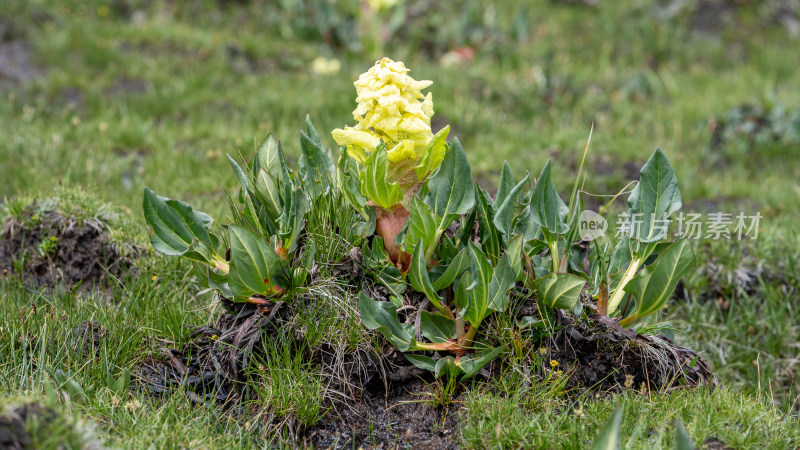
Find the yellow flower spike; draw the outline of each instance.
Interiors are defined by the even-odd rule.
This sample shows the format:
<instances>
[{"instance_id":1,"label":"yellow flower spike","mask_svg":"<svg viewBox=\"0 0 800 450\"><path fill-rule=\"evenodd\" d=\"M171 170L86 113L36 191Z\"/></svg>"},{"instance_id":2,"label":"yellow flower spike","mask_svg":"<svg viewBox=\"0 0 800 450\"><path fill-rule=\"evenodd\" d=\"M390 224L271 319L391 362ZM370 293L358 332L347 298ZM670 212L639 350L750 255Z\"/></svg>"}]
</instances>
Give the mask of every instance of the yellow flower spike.
<instances>
[{"instance_id":1,"label":"yellow flower spike","mask_svg":"<svg viewBox=\"0 0 800 450\"><path fill-rule=\"evenodd\" d=\"M549 364L550 364L551 367L555 368L559 364L557 360L551 360Z\"/></svg>"},{"instance_id":2,"label":"yellow flower spike","mask_svg":"<svg viewBox=\"0 0 800 450\"><path fill-rule=\"evenodd\" d=\"M390 165L389 171L396 179L407 178L403 173L420 166L429 152L441 153L445 140L433 147L429 145L434 138L430 124L434 112L432 94L423 95L421 91L433 83L428 80L415 80L408 75L409 71L402 62L383 58L366 72L360 75L354 84L357 92L357 106L353 112L356 126L333 130L332 135L337 144L347 146L349 154L362 163L371 152L383 141L387 149L387 157ZM437 156L429 159L434 165L426 164L425 170L418 170L416 179L420 180L436 169L441 162L441 158Z\"/></svg>"}]
</instances>

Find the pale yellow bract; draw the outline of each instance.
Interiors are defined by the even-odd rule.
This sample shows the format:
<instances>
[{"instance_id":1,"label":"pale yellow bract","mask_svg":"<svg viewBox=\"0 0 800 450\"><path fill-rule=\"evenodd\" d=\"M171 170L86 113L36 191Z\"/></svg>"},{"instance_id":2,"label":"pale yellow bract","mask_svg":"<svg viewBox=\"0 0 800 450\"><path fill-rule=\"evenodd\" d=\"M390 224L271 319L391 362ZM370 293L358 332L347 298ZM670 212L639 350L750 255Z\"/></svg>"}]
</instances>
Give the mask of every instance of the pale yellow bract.
<instances>
[{"instance_id":1,"label":"pale yellow bract","mask_svg":"<svg viewBox=\"0 0 800 450\"><path fill-rule=\"evenodd\" d=\"M333 139L340 145L346 146L350 155L363 164L369 154L383 141L387 149L387 158L391 164L415 163L423 157L429 144L433 138L431 127L431 119L434 113L431 92L424 96L420 91L431 85L432 81L425 80L417 81L408 75L408 70L402 62L382 58L354 83L357 93L357 106L353 113L354 119L358 122L355 126L332 130Z\"/></svg>"}]
</instances>

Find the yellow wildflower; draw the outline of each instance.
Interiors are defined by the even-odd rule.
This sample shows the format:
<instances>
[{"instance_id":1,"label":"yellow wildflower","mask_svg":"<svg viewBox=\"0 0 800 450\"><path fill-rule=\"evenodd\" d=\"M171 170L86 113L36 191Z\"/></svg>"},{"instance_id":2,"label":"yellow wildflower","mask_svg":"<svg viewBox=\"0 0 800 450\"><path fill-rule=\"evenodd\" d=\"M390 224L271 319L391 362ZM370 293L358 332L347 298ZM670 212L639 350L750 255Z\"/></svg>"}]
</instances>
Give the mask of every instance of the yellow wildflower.
<instances>
[{"instance_id":1,"label":"yellow wildflower","mask_svg":"<svg viewBox=\"0 0 800 450\"><path fill-rule=\"evenodd\" d=\"M349 154L363 164L368 156L383 140L387 150L387 157L397 176L404 171L399 169L411 169L416 167L428 152L432 152L436 160L429 165L430 170L435 169L442 161L444 141L434 144L443 148L429 148L434 136L431 130L431 119L434 113L432 98L432 94L423 95L421 91L431 85L432 81L427 80L417 81L408 75L409 70L401 63L384 57L365 73L354 83L357 93L357 106L353 113L357 125L331 131L333 138L339 145L346 146ZM427 174L419 173L420 178Z\"/></svg>"},{"instance_id":2,"label":"yellow wildflower","mask_svg":"<svg viewBox=\"0 0 800 450\"><path fill-rule=\"evenodd\" d=\"M338 73L340 69L341 65L340 61L336 58L328 59L321 56L315 59L312 63L312 70L316 73L322 75L332 75Z\"/></svg>"},{"instance_id":3,"label":"yellow wildflower","mask_svg":"<svg viewBox=\"0 0 800 450\"><path fill-rule=\"evenodd\" d=\"M550 364L551 367L555 368L559 364L557 360L551 360L549 364Z\"/></svg>"}]
</instances>

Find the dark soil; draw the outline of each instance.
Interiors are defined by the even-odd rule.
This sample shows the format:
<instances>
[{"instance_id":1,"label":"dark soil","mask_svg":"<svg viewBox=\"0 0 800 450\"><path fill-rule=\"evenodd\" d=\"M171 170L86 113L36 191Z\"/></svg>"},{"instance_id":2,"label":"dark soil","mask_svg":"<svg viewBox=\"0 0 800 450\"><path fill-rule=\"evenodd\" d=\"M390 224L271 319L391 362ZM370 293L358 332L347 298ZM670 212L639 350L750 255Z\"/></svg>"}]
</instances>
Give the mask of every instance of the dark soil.
<instances>
[{"instance_id":1,"label":"dark soil","mask_svg":"<svg viewBox=\"0 0 800 450\"><path fill-rule=\"evenodd\" d=\"M556 361L571 374L566 388L580 393L586 390L617 391L624 389L638 389L645 392L670 390L705 385L716 386L719 382L710 367L701 357L690 350L676 345L664 336L644 336L622 327L614 320L602 315L589 315L589 323L577 322L559 311L556 317L560 328L552 339L547 359Z\"/></svg>"},{"instance_id":2,"label":"dark soil","mask_svg":"<svg viewBox=\"0 0 800 450\"><path fill-rule=\"evenodd\" d=\"M196 327L188 336L189 342L179 348L172 342L164 342L159 351L162 358L146 358L134 375L144 389L155 394L162 394L180 386L187 387L192 400L197 403L209 403L236 404L242 396L238 385L245 381L245 371L253 354L263 354L262 338L275 328L277 319L289 312L279 303L266 308L250 304L235 303L222 299L223 303L231 309L221 314L213 325Z\"/></svg>"},{"instance_id":3,"label":"dark soil","mask_svg":"<svg viewBox=\"0 0 800 450\"><path fill-rule=\"evenodd\" d=\"M32 448L33 444L31 436L27 433L26 426L27 422L35 418L46 423L52 421L57 415L56 411L42 406L36 403L30 403L12 407L6 415L0 415L0 448L5 449L23 449Z\"/></svg>"},{"instance_id":4,"label":"dark soil","mask_svg":"<svg viewBox=\"0 0 800 450\"><path fill-rule=\"evenodd\" d=\"M45 286L49 288L64 287L71 289L89 290L97 288L110 288L113 282L109 275L117 277L134 272L133 257L137 252L134 248L124 257L119 247L109 241L105 223L94 219L80 221L72 217L67 217L56 211L47 212L34 221L34 208L30 207L25 214L31 219L24 221L12 218L4 226L0 235L0 276L6 276L17 272L28 282L37 287Z\"/></svg>"},{"instance_id":5,"label":"dark soil","mask_svg":"<svg viewBox=\"0 0 800 450\"><path fill-rule=\"evenodd\" d=\"M388 382L388 393L381 383L372 383L365 391L361 402L354 404L349 408L331 411L316 427L307 433L307 440L316 448L364 448L387 449L403 448L424 449L450 449L457 448L457 420L455 415L442 408L436 408L423 402L429 389L425 381L418 379L413 379L406 381ZM449 409L457 409L454 405Z\"/></svg>"},{"instance_id":6,"label":"dark soil","mask_svg":"<svg viewBox=\"0 0 800 450\"><path fill-rule=\"evenodd\" d=\"M454 447L455 417L418 401L429 397L418 395L428 391L426 384L417 376L421 371L409 365L402 356L393 352L379 363L376 356L366 351L341 353L324 345L313 350L312 361L330 380L329 390L339 393L328 399L327 406L331 408L322 421L309 430L293 430L298 443L312 444L318 448L348 448L352 447L391 448L401 447L446 449ZM187 344L180 346L172 342L163 342L159 358L146 358L134 375L142 388L153 394L161 395L181 386L185 388L191 400L200 404L219 404L232 413L249 395L242 390L250 357L263 354L262 339L275 337L278 327L292 327L291 318L295 313L291 308L280 303L267 307L223 301L228 308L213 325L196 327L189 335ZM302 339L301 330L296 330L297 339Z\"/></svg>"}]
</instances>

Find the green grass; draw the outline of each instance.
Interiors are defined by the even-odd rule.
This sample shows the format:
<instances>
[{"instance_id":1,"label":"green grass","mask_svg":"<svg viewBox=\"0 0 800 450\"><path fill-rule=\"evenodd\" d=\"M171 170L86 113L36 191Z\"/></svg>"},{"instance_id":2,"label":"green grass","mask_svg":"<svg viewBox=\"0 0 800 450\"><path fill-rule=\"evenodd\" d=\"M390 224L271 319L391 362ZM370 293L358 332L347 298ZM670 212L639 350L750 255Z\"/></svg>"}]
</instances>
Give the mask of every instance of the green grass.
<instances>
[{"instance_id":1,"label":"green grass","mask_svg":"<svg viewBox=\"0 0 800 450\"><path fill-rule=\"evenodd\" d=\"M475 176L491 189L506 159L519 179L526 169L536 175L550 156L559 191L567 193L592 123L595 127L590 150L586 191L610 195L626 185L625 162L641 166L656 145L665 149L679 177L686 210L762 213L759 240L706 242L697 246L701 264L713 260L731 273L740 266L762 269L762 283L754 295L741 294L723 279L727 309L699 294L710 287L702 272L686 280L692 299L672 301L661 317L674 323L679 342L701 352L717 371L723 388L648 397L632 394L571 404L551 393L511 389L505 393L472 391L461 405L461 440L468 446L585 447L618 404L624 408L623 437L632 448L672 445L674 419L680 418L697 444L712 436L733 447L798 447L797 385L800 332L797 213L800 208L797 181L800 158L792 145L765 143L742 153L740 147L711 150L711 122L742 103L777 104L800 110L800 85L796 76L800 44L753 6L742 6L732 22L711 33L693 31L690 7L670 17L654 2L604 2L597 8L569 7L542 0L523 8L511 1L488 6L473 1L457 11L437 7L398 30L384 46L388 56L405 61L416 79L431 79L436 115L446 118L467 151ZM352 81L378 57L345 38L354 33L348 14L308 14L324 2L287 2L281 7L244 2L60 2L46 0L0 4L0 24L10 23L7 39L27 42L36 77L21 83L0 79L0 194L8 215L18 216L32 198L54 199L67 213L107 219L119 239L146 244L141 209L142 187L185 201L225 223L227 196L237 186L224 154L247 155L269 130L284 139L284 149L293 161L300 155L296 134L308 112L329 146L334 141L323 132L352 122L355 94ZM211 322L219 311L199 290L188 265L149 254L138 264L138 274L122 280L105 294L46 293L31 289L14 277L0 279L0 379L5 403L31 397L44 401L44 386L58 370L69 374L87 391L87 403L63 402L59 407L94 424L98 438L110 446L197 447L245 447L261 443L270 426L231 417L214 408L197 408L181 393L155 401L134 390L116 399L104 381L156 352L156 338L180 341L192 325ZM305 326L320 324L308 341L331 341L354 349L365 337L354 310L309 307L299 320ZM279 411L310 423L324 411L314 388L295 398L285 391L270 404L254 405L264 418ZM96 359L87 361L69 351L73 327L90 318L108 329ZM462 67L441 64L440 55L460 45L475 47L475 59ZM320 76L309 69L318 55L341 59L340 73ZM348 250L323 228L313 231L334 261ZM311 387L321 383L298 358L291 365ZM290 382L279 377L253 384L266 393ZM309 303L331 298L328 291L303 293Z\"/></svg>"}]
</instances>

